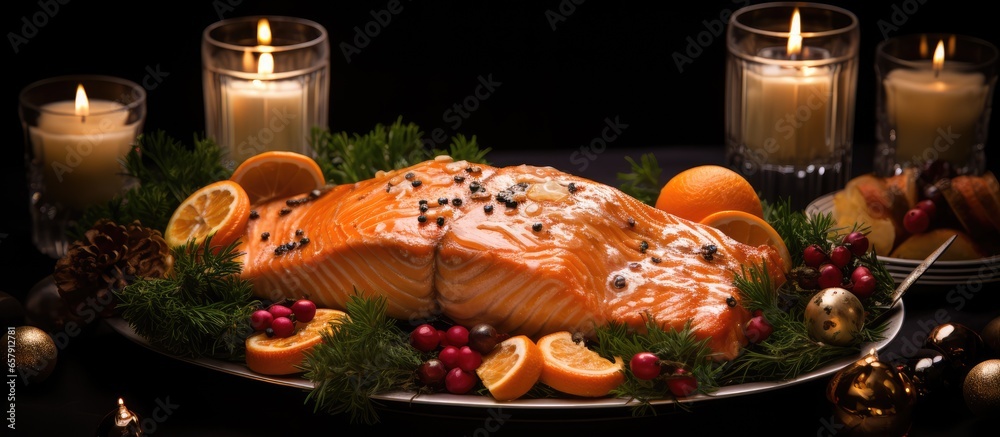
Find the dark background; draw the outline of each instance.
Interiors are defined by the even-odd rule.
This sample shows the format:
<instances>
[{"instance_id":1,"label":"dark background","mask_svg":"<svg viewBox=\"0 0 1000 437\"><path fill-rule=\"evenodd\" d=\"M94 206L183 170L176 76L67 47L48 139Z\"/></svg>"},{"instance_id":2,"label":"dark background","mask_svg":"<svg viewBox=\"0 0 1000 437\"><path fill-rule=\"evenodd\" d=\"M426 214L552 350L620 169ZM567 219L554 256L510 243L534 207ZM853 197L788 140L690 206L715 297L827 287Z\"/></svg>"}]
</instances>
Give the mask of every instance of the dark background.
<instances>
[{"instance_id":1,"label":"dark background","mask_svg":"<svg viewBox=\"0 0 1000 437\"><path fill-rule=\"evenodd\" d=\"M390 123L400 116L429 133L439 128L450 134L476 135L480 144L516 160L518 151L545 149L557 151L549 164L571 171L581 170L570 154L600 135L608 117L628 126L609 147L617 149L710 148L722 155L725 55L723 18L751 1L655 2L546 1L420 2L401 1L402 10L364 46L355 45L356 31L374 20L372 12L386 9L389 1L349 2L221 0L179 4L174 2L80 1L30 0L8 5L2 23L8 45L3 48L5 86L1 120L8 142L0 149L5 213L0 215L0 266L10 294L22 297L37 279L18 270L36 260L49 261L35 252L23 253L30 240L23 158L23 135L17 113L17 94L31 82L63 74L107 74L148 86L146 131L161 130L186 143L205 129L200 54L202 30L219 19L253 15L285 15L313 19L329 31L331 51L330 129L365 133L377 123ZM856 172L870 167L874 138L874 47L887 36L924 32L957 32L998 42L995 15L970 1L829 2L849 9L859 17L861 36L854 143ZM454 119L445 120L445 112L474 93L481 76L502 84L453 130ZM989 168L998 167L996 140L987 142ZM349 63L340 46L345 43L359 46ZM674 54L689 56L692 61L678 68ZM628 170L624 160L598 164ZM999 133L998 118L992 117L992 132ZM556 13L565 20L549 22Z\"/></svg>"}]
</instances>

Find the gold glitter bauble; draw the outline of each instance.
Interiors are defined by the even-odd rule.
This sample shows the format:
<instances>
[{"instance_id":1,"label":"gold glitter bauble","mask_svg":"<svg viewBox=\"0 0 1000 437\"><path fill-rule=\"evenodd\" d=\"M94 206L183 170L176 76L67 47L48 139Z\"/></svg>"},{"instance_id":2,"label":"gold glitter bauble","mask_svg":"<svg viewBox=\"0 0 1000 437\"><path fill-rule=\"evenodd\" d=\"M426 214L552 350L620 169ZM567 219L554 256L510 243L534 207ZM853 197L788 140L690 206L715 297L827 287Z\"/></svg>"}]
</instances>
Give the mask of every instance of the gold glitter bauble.
<instances>
[{"instance_id":1,"label":"gold glitter bauble","mask_svg":"<svg viewBox=\"0 0 1000 437\"><path fill-rule=\"evenodd\" d=\"M1000 359L989 359L979 363L970 370L963 383L963 393L966 404L976 415L994 417L1000 413Z\"/></svg>"},{"instance_id":2,"label":"gold glitter bauble","mask_svg":"<svg viewBox=\"0 0 1000 437\"><path fill-rule=\"evenodd\" d=\"M897 371L895 367L878 360L875 350L871 350L869 354L841 370L829 381L826 394L829 401L833 404L836 421L844 427L837 430L837 436L905 436L912 424L912 413L917 400L916 390L907 376Z\"/></svg>"},{"instance_id":3,"label":"gold glitter bauble","mask_svg":"<svg viewBox=\"0 0 1000 437\"><path fill-rule=\"evenodd\" d=\"M807 303L804 313L804 319L810 336L816 341L835 346L849 346L863 329L865 314L862 302L851 292L843 288L831 287L814 294Z\"/></svg>"},{"instance_id":4,"label":"gold glitter bauble","mask_svg":"<svg viewBox=\"0 0 1000 437\"><path fill-rule=\"evenodd\" d=\"M7 343L9 348L13 344L16 371L20 379L29 383L42 382L51 374L55 367L58 354L57 348L51 336L43 330L33 326L20 326L7 329Z\"/></svg>"}]
</instances>

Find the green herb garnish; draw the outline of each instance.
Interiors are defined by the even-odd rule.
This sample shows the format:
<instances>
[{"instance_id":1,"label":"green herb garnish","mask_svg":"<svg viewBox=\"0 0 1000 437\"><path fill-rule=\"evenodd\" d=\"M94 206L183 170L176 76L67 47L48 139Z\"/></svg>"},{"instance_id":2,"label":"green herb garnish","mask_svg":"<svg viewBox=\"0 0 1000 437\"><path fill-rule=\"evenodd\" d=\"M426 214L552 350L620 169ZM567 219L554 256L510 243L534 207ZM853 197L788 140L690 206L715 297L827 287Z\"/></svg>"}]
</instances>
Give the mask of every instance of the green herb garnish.
<instances>
[{"instance_id":1,"label":"green herb garnish","mask_svg":"<svg viewBox=\"0 0 1000 437\"><path fill-rule=\"evenodd\" d=\"M420 353L408 343L408 335L398 327L398 321L386 316L386 298L382 296L365 297L356 290L346 303L346 310L349 320L331 325L332 329L321 331L323 341L306 354L306 359L303 365L304 377L314 383L314 387L307 396L306 401L314 401L316 411L323 410L333 414L348 413L354 422L375 423L378 419L372 396L394 390L415 390L415 372L422 361Z\"/></svg>"},{"instance_id":2,"label":"green herb garnish","mask_svg":"<svg viewBox=\"0 0 1000 437\"><path fill-rule=\"evenodd\" d=\"M662 171L658 165L655 155L651 153L641 155L639 163L630 157L624 157L630 166L631 172L621 172L617 174L617 178L621 182L620 189L627 194L637 199L650 206L654 206L656 202L662 187L659 180Z\"/></svg>"},{"instance_id":3,"label":"green herb garnish","mask_svg":"<svg viewBox=\"0 0 1000 437\"><path fill-rule=\"evenodd\" d=\"M200 245L193 242L173 250L174 262L173 270L166 278L140 278L114 294L119 301L116 307L135 332L157 347L171 354L187 357L206 357L242 362L245 352L245 338L253 333L249 323L250 314L261 305L253 298L250 282L238 277L242 264L235 260L241 254L234 250L237 243L224 247L211 248L211 236Z\"/></svg>"},{"instance_id":4,"label":"green herb garnish","mask_svg":"<svg viewBox=\"0 0 1000 437\"><path fill-rule=\"evenodd\" d=\"M699 392L710 393L718 387L717 376L719 369L710 356L712 351L707 345L708 339L697 340L689 322L680 330L664 328L648 313L645 318L645 333L640 333L620 322L611 322L597 329L597 343L593 348L601 355L608 358L617 356L627 361L636 354L642 352L651 352L660 357L667 373L671 372L673 368L681 368L692 373L697 379ZM654 380L642 380L634 377L626 364L626 377L625 382L612 391L611 395L638 402L633 412L636 416L651 411L651 400L668 398L672 396L667 386L666 380L662 377Z\"/></svg>"},{"instance_id":5,"label":"green herb garnish","mask_svg":"<svg viewBox=\"0 0 1000 437\"><path fill-rule=\"evenodd\" d=\"M312 131L310 142L318 157L317 161L320 165L328 181L336 184L351 183L372 178L380 171L386 171L410 166L442 154L447 154L456 160L464 160L477 163L486 164L485 157L490 148L481 149L475 136L467 138L463 135L455 135L446 149L434 149L428 146L419 127L413 123L403 123L401 116L390 125L377 124L371 131L364 134L352 134L316 129Z\"/></svg>"}]
</instances>

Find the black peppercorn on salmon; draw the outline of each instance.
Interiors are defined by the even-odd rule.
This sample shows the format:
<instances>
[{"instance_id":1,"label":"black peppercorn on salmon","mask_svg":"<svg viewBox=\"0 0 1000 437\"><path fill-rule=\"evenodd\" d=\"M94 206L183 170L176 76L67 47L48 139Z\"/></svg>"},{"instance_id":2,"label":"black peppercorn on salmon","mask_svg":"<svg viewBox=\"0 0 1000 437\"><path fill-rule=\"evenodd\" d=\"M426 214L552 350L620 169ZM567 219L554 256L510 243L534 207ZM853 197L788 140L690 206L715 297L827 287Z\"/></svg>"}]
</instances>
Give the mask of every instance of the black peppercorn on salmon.
<instances>
[{"instance_id":1,"label":"black peppercorn on salmon","mask_svg":"<svg viewBox=\"0 0 1000 437\"><path fill-rule=\"evenodd\" d=\"M268 299L308 297L321 306L342 310L349 297L355 293L384 295L390 317L417 322L440 314L466 326L485 321L503 332L537 337L563 329L591 336L597 326L616 319L642 331L647 315L664 326L681 329L689 320L698 339L706 339L719 360L734 358L747 341L743 330L750 317L732 281L743 265L763 265L776 284L784 282L782 259L771 246L754 247L734 241L716 229L679 218L645 204L615 188L547 167L517 166L498 168L439 157L404 169L383 173L373 179L255 205L255 218L250 220L240 249L245 252L242 276L252 281L257 297Z\"/></svg>"}]
</instances>

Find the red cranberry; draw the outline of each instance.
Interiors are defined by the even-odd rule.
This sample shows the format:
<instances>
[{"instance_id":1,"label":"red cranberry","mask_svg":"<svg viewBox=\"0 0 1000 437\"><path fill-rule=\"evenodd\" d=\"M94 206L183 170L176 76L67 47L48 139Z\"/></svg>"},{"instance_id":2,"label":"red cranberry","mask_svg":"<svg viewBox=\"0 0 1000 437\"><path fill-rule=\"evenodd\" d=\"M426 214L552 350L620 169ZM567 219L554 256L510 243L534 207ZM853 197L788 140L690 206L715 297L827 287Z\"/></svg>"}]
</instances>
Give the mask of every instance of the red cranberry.
<instances>
[{"instance_id":1,"label":"red cranberry","mask_svg":"<svg viewBox=\"0 0 1000 437\"><path fill-rule=\"evenodd\" d=\"M421 364L421 365L418 369L418 377L423 384L427 386L436 387L442 386L445 380L448 370L440 360L436 359L430 359Z\"/></svg>"},{"instance_id":2,"label":"red cranberry","mask_svg":"<svg viewBox=\"0 0 1000 437\"><path fill-rule=\"evenodd\" d=\"M773 327L762 315L758 315L751 318L747 325L745 332L748 339L751 343L759 343L767 339L773 333Z\"/></svg>"},{"instance_id":3,"label":"red cranberry","mask_svg":"<svg viewBox=\"0 0 1000 437\"><path fill-rule=\"evenodd\" d=\"M410 343L413 347L422 352L430 352L436 349L439 343L439 337L435 328L429 324L422 324L415 328L410 334Z\"/></svg>"},{"instance_id":4,"label":"red cranberry","mask_svg":"<svg viewBox=\"0 0 1000 437\"><path fill-rule=\"evenodd\" d=\"M916 234L924 232L928 229L930 223L930 219L928 215L924 210L917 208L912 208L904 215L903 224L906 231L912 234Z\"/></svg>"},{"instance_id":5,"label":"red cranberry","mask_svg":"<svg viewBox=\"0 0 1000 437\"><path fill-rule=\"evenodd\" d=\"M696 392L698 387L697 379L691 374L683 369L677 369L671 376L667 378L668 388L673 395L677 397L687 397Z\"/></svg>"},{"instance_id":6,"label":"red cranberry","mask_svg":"<svg viewBox=\"0 0 1000 437\"><path fill-rule=\"evenodd\" d=\"M845 246L836 246L831 250L830 257L831 262L838 267L843 268L849 264L853 257L853 253Z\"/></svg>"},{"instance_id":7,"label":"red cranberry","mask_svg":"<svg viewBox=\"0 0 1000 437\"><path fill-rule=\"evenodd\" d=\"M270 327L274 317L270 311L264 310L258 310L251 314L250 318L250 322L252 327L255 331L262 331Z\"/></svg>"},{"instance_id":8,"label":"red cranberry","mask_svg":"<svg viewBox=\"0 0 1000 437\"><path fill-rule=\"evenodd\" d=\"M869 241L867 237L864 233L855 231L857 232L852 232L845 236L843 240L843 244L848 247L855 256L862 256L869 250Z\"/></svg>"},{"instance_id":9,"label":"red cranberry","mask_svg":"<svg viewBox=\"0 0 1000 437\"><path fill-rule=\"evenodd\" d=\"M291 337L294 333L294 323L289 317L275 317L271 324L271 328L273 331L275 337L284 338Z\"/></svg>"},{"instance_id":10,"label":"red cranberry","mask_svg":"<svg viewBox=\"0 0 1000 437\"><path fill-rule=\"evenodd\" d=\"M930 199L926 199L919 202L915 205L915 208L923 210L931 220L935 217L937 209L936 205L934 201Z\"/></svg>"},{"instance_id":11,"label":"red cranberry","mask_svg":"<svg viewBox=\"0 0 1000 437\"><path fill-rule=\"evenodd\" d=\"M852 283L851 292L855 294L859 299L863 301L871 296L876 288L877 282L869 269L863 266L859 266L852 272L851 279Z\"/></svg>"},{"instance_id":12,"label":"red cranberry","mask_svg":"<svg viewBox=\"0 0 1000 437\"><path fill-rule=\"evenodd\" d=\"M438 354L438 359L440 359L448 369L458 368L460 351L457 347L449 345L444 347Z\"/></svg>"},{"instance_id":13,"label":"red cranberry","mask_svg":"<svg viewBox=\"0 0 1000 437\"><path fill-rule=\"evenodd\" d=\"M465 394L472 390L478 381L477 375L473 372L466 371L458 367L450 369L445 378L445 386L448 392L455 394Z\"/></svg>"},{"instance_id":14,"label":"red cranberry","mask_svg":"<svg viewBox=\"0 0 1000 437\"><path fill-rule=\"evenodd\" d=\"M635 377L644 380L650 380L659 376L661 372L660 360L658 356L650 352L641 352L634 355L630 361L630 369Z\"/></svg>"},{"instance_id":15,"label":"red cranberry","mask_svg":"<svg viewBox=\"0 0 1000 437\"><path fill-rule=\"evenodd\" d=\"M479 367L482 362L482 355L478 352L473 350L468 346L463 346L458 350L457 367L469 372L474 372Z\"/></svg>"},{"instance_id":16,"label":"red cranberry","mask_svg":"<svg viewBox=\"0 0 1000 437\"><path fill-rule=\"evenodd\" d=\"M317 308L315 303L307 299L299 299L291 305L290 309L295 316L296 321L307 323L311 321L315 316Z\"/></svg>"},{"instance_id":17,"label":"red cranberry","mask_svg":"<svg viewBox=\"0 0 1000 437\"><path fill-rule=\"evenodd\" d=\"M466 327L459 325L452 325L446 332L447 343L454 346L461 347L468 344L469 332Z\"/></svg>"},{"instance_id":18,"label":"red cranberry","mask_svg":"<svg viewBox=\"0 0 1000 437\"><path fill-rule=\"evenodd\" d=\"M828 260L826 252L818 245L813 244L806 247L803 252L803 260L806 265L810 267L817 268Z\"/></svg>"},{"instance_id":19,"label":"red cranberry","mask_svg":"<svg viewBox=\"0 0 1000 437\"><path fill-rule=\"evenodd\" d=\"M278 304L273 304L268 307L268 311L272 314L274 318L285 317L290 317L293 313L290 307Z\"/></svg>"},{"instance_id":20,"label":"red cranberry","mask_svg":"<svg viewBox=\"0 0 1000 437\"><path fill-rule=\"evenodd\" d=\"M842 285L843 275L839 267L832 264L828 263L820 266L819 271L819 276L817 280L818 286L823 289L833 287L838 287Z\"/></svg>"}]
</instances>

